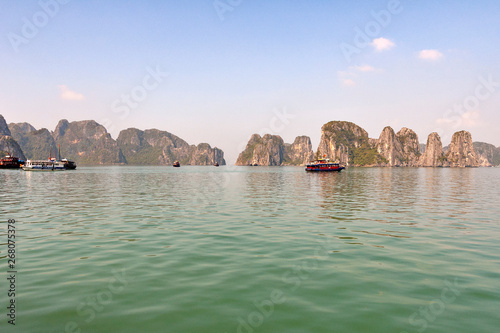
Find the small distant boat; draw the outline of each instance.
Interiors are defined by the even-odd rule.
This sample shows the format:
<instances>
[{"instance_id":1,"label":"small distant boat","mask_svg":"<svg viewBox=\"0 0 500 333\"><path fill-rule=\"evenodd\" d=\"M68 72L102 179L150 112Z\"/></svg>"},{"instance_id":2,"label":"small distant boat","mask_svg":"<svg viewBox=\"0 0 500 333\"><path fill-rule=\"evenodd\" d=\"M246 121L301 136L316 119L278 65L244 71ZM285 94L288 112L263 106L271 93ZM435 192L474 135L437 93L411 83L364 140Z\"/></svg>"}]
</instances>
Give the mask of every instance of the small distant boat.
<instances>
[{"instance_id":1,"label":"small distant boat","mask_svg":"<svg viewBox=\"0 0 500 333\"><path fill-rule=\"evenodd\" d=\"M318 159L310 162L310 163L306 165L306 171L317 172L322 172L335 171L339 172L344 169L346 168L338 163L329 162L331 161L325 157L327 156L325 155L324 154L323 158Z\"/></svg>"},{"instance_id":2,"label":"small distant boat","mask_svg":"<svg viewBox=\"0 0 500 333\"><path fill-rule=\"evenodd\" d=\"M76 169L77 166L75 162L67 159L65 158L61 159L61 153L60 144L58 147L59 159L64 165L64 167L68 170L72 170Z\"/></svg>"},{"instance_id":3,"label":"small distant boat","mask_svg":"<svg viewBox=\"0 0 500 333\"><path fill-rule=\"evenodd\" d=\"M22 163L22 162L19 158L8 155L4 156L6 157L0 159L0 169L19 169Z\"/></svg>"},{"instance_id":4,"label":"small distant boat","mask_svg":"<svg viewBox=\"0 0 500 333\"><path fill-rule=\"evenodd\" d=\"M215 167L219 167L219 163L217 162L215 162L214 165Z\"/></svg>"},{"instance_id":5,"label":"small distant boat","mask_svg":"<svg viewBox=\"0 0 500 333\"><path fill-rule=\"evenodd\" d=\"M176 160L173 164L173 167L180 167L180 163L177 161Z\"/></svg>"},{"instance_id":6,"label":"small distant boat","mask_svg":"<svg viewBox=\"0 0 500 333\"><path fill-rule=\"evenodd\" d=\"M61 161L64 165L64 167L68 170L72 170L76 169L76 163L73 161L66 159L61 159Z\"/></svg>"}]
</instances>

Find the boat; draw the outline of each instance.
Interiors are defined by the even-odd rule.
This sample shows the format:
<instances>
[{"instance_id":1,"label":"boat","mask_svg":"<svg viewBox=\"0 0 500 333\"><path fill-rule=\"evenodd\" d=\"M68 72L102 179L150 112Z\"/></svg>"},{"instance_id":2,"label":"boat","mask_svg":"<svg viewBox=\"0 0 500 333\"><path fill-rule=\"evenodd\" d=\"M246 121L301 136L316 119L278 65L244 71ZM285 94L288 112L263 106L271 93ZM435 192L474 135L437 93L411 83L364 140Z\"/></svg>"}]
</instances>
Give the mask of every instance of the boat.
<instances>
[{"instance_id":1,"label":"boat","mask_svg":"<svg viewBox=\"0 0 500 333\"><path fill-rule=\"evenodd\" d=\"M19 158L8 155L4 156L6 157L0 159L0 169L19 169L22 163L22 162Z\"/></svg>"},{"instance_id":2,"label":"boat","mask_svg":"<svg viewBox=\"0 0 500 333\"><path fill-rule=\"evenodd\" d=\"M65 158L61 159L61 153L60 144L58 147L59 159L62 163L63 161L64 167L68 170L72 170L76 169L76 163L73 161L69 160Z\"/></svg>"},{"instance_id":3,"label":"boat","mask_svg":"<svg viewBox=\"0 0 500 333\"><path fill-rule=\"evenodd\" d=\"M73 170L76 169L76 163L73 161L66 159L62 159L60 160L64 165L65 169L69 170Z\"/></svg>"},{"instance_id":4,"label":"boat","mask_svg":"<svg viewBox=\"0 0 500 333\"><path fill-rule=\"evenodd\" d=\"M180 163L177 161L176 160L173 164L173 167L180 167Z\"/></svg>"},{"instance_id":5,"label":"boat","mask_svg":"<svg viewBox=\"0 0 500 333\"><path fill-rule=\"evenodd\" d=\"M65 158L63 159L60 158L60 145L59 147L59 160L52 156L52 149L50 150L49 159L47 160L27 160L21 168L25 171L57 171L72 170L76 169L76 163Z\"/></svg>"},{"instance_id":6,"label":"boat","mask_svg":"<svg viewBox=\"0 0 500 333\"><path fill-rule=\"evenodd\" d=\"M64 162L60 161L58 161L54 158L50 158L49 160L27 160L23 167L21 168L25 171L62 171L66 170L66 168Z\"/></svg>"},{"instance_id":7,"label":"boat","mask_svg":"<svg viewBox=\"0 0 500 333\"><path fill-rule=\"evenodd\" d=\"M323 158L320 158L310 162L306 166L306 171L317 172L328 172L335 171L339 172L344 169L346 168L338 163L330 162L330 161L324 154Z\"/></svg>"},{"instance_id":8,"label":"boat","mask_svg":"<svg viewBox=\"0 0 500 333\"><path fill-rule=\"evenodd\" d=\"M215 167L218 167L219 165L218 161L217 163L216 161L214 164Z\"/></svg>"}]
</instances>

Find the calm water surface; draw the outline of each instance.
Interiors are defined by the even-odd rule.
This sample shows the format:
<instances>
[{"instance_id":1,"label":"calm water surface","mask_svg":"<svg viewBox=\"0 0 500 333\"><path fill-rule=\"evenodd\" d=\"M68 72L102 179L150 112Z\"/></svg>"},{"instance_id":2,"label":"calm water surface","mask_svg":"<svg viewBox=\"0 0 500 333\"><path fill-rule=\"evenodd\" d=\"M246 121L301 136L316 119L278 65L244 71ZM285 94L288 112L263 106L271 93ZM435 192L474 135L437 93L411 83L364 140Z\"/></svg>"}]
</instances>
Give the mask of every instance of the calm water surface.
<instances>
[{"instance_id":1,"label":"calm water surface","mask_svg":"<svg viewBox=\"0 0 500 333\"><path fill-rule=\"evenodd\" d=\"M246 332L497 332L500 325L500 204L500 169L352 168L339 173L309 174L296 167L218 167L80 167L73 172L40 173L0 170L0 263L2 276L7 276L7 219L17 220L17 315L15 328L7 324L7 279L0 282L1 332Z\"/></svg>"}]
</instances>

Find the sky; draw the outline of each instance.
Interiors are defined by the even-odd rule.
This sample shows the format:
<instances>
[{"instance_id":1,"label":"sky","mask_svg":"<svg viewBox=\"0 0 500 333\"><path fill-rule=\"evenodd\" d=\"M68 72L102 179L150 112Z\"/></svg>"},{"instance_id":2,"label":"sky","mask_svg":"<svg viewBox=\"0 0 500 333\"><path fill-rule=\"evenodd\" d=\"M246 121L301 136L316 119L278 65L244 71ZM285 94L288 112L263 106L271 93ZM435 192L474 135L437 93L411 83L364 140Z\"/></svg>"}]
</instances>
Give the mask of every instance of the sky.
<instances>
[{"instance_id":1,"label":"sky","mask_svg":"<svg viewBox=\"0 0 500 333\"><path fill-rule=\"evenodd\" d=\"M404 127L413 129L423 144L431 132L438 132L445 146L450 142L452 134L459 130L469 130L474 140L500 145L500 33L500 2L496 0L468 1L401 0L379 1L234 0L138 1L50 0L30 1L0 0L0 112L8 122L28 122L36 128L54 129L60 119L72 121L92 119L105 126L115 140L121 130L132 127L143 129L156 128L170 132L193 144L207 142L224 150L227 161L232 165L253 133L279 135L289 144L299 135L310 135L314 150L319 144L322 124L334 120L351 121L365 129L371 138L378 138L385 125L397 131Z\"/></svg>"}]
</instances>

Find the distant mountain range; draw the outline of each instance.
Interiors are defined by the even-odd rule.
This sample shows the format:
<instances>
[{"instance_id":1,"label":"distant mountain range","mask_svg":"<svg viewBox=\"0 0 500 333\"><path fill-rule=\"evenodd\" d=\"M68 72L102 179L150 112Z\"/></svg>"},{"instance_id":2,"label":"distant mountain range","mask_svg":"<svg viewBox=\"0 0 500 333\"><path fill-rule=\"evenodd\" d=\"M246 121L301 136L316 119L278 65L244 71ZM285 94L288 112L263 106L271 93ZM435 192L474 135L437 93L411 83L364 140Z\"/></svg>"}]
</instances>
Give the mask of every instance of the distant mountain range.
<instances>
[{"instance_id":1,"label":"distant mountain range","mask_svg":"<svg viewBox=\"0 0 500 333\"><path fill-rule=\"evenodd\" d=\"M190 145L185 141L168 132L155 129L143 131L133 128L121 131L117 140L114 140L103 126L92 120L70 122L66 120L60 120L53 132L43 128L38 130L29 123L13 123L7 124L4 118L0 114L0 153L10 153L23 159L47 159L51 151L53 158L60 145L62 157L73 160L80 165L107 165L120 164L143 165L171 165L175 160L184 165L212 165L216 163L222 166L226 164L223 151L217 148L213 148L207 143L202 143L196 146Z\"/></svg>"},{"instance_id":2,"label":"distant mountain range","mask_svg":"<svg viewBox=\"0 0 500 333\"><path fill-rule=\"evenodd\" d=\"M314 153L309 136L298 136L291 144L285 143L280 136L268 134L261 136L254 133L238 158L235 165L260 165L265 166L304 165L312 159L325 155L331 159L347 165L360 166L416 167L420 166L435 167L457 167L500 166L500 147L481 142L473 142L471 134L466 131L459 131L453 135L450 145L443 148L441 140L437 133L432 133L428 136L426 144L421 144L416 133L408 128L403 128L396 133L390 126L384 128L378 139L370 138L365 130L352 122L342 121L332 121L322 125L320 144ZM192 145L171 133L156 129L140 130L136 128L129 128L121 131L115 141L103 126L92 120L70 122L66 120L60 120L53 132L43 128L38 130L28 123L7 123L0 114L0 153L5 154L10 153L22 159L47 159L51 150L54 157L58 147L61 147L63 157L73 160L81 165L109 165L118 164L141 165L170 165L177 160L183 165L225 165L224 152L218 148L213 148L207 143Z\"/></svg>"},{"instance_id":3,"label":"distant mountain range","mask_svg":"<svg viewBox=\"0 0 500 333\"><path fill-rule=\"evenodd\" d=\"M140 165L152 165L156 164L169 165L178 160L183 165L213 165L217 162L220 165L225 165L224 155L223 151L217 148L213 148L207 143L202 143L196 146L190 145L185 141L178 137L168 132L155 129L151 129L143 131L135 128L129 128L120 132L116 142L125 156L129 164Z\"/></svg>"}]
</instances>

